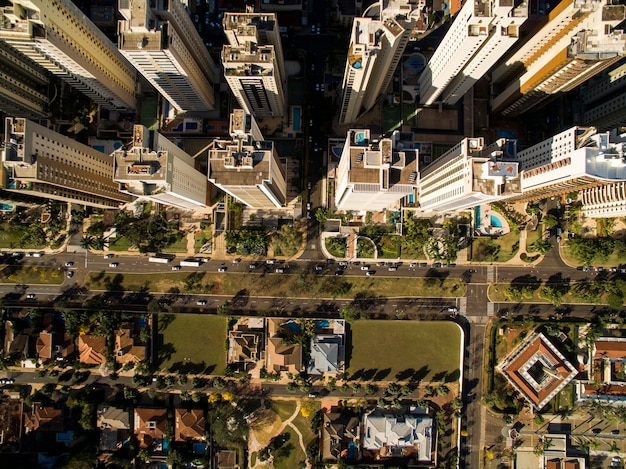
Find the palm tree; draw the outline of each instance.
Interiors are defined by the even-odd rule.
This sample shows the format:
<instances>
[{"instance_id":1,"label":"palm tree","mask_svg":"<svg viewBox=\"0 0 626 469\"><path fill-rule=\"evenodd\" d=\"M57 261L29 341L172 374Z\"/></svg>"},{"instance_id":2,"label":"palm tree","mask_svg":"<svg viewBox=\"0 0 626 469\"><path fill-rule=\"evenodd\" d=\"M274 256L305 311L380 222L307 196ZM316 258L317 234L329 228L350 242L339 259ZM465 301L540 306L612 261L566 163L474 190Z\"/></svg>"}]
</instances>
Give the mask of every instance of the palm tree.
<instances>
[{"instance_id":1,"label":"palm tree","mask_svg":"<svg viewBox=\"0 0 626 469\"><path fill-rule=\"evenodd\" d=\"M90 235L83 235L83 236L80 241L80 245L82 249L87 249L91 248L94 242L94 237Z\"/></svg>"}]
</instances>

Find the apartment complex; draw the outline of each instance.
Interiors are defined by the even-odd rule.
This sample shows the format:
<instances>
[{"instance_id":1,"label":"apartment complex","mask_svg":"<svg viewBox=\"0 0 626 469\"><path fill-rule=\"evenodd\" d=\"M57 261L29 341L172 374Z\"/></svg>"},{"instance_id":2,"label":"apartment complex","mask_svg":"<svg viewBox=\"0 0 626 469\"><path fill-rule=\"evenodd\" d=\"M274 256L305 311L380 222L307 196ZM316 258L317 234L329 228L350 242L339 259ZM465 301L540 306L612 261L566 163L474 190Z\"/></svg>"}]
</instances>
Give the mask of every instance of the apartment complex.
<instances>
[{"instance_id":1,"label":"apartment complex","mask_svg":"<svg viewBox=\"0 0 626 469\"><path fill-rule=\"evenodd\" d=\"M482 138L466 138L427 167L420 175L419 204L423 211L437 211L442 212L463 210L486 203L504 199L522 192L521 176L516 149L516 141L507 139L500 139L486 148Z\"/></svg>"},{"instance_id":2,"label":"apartment complex","mask_svg":"<svg viewBox=\"0 0 626 469\"><path fill-rule=\"evenodd\" d=\"M222 63L226 81L241 107L247 113L259 117L269 116L274 117L283 117L286 112L286 76L279 30L275 13L253 13L225 13L223 20L224 32L229 42L222 50Z\"/></svg>"},{"instance_id":3,"label":"apartment complex","mask_svg":"<svg viewBox=\"0 0 626 469\"><path fill-rule=\"evenodd\" d=\"M524 170L522 176L522 194L511 198L515 200L535 200L547 197L561 195L574 191L593 188L620 181L626 181L626 135L615 132L607 132L599 133L594 127L573 127L522 151L518 155Z\"/></svg>"},{"instance_id":4,"label":"apartment complex","mask_svg":"<svg viewBox=\"0 0 626 469\"><path fill-rule=\"evenodd\" d=\"M466 2L457 15L453 23L429 61L419 80L421 105L430 105L439 100L444 104L453 105L518 41L520 27L528 18L528 5L525 1L501 0L479 0L474 2Z\"/></svg>"},{"instance_id":5,"label":"apartment complex","mask_svg":"<svg viewBox=\"0 0 626 469\"><path fill-rule=\"evenodd\" d=\"M113 154L113 179L119 186L120 192L157 203L185 209L192 209L205 206L207 199L207 184L206 177L196 169L194 159L173 143L157 132L151 131L141 125L134 125L133 138L130 148L116 150Z\"/></svg>"},{"instance_id":6,"label":"apartment complex","mask_svg":"<svg viewBox=\"0 0 626 469\"><path fill-rule=\"evenodd\" d=\"M261 133L252 115L238 108L230 116L229 130L231 139L227 140L218 139L213 142L213 146L209 151L209 160L208 177L209 181L217 187L248 206L257 209L267 209L284 207L286 203L286 197L287 191L285 170L278 157L273 142L263 140Z\"/></svg>"},{"instance_id":7,"label":"apartment complex","mask_svg":"<svg viewBox=\"0 0 626 469\"><path fill-rule=\"evenodd\" d=\"M113 169L113 161L111 157L47 128L23 118L10 117L5 120L5 147L2 171L2 187L9 192L103 208L117 208L133 199L129 195L120 193L112 179Z\"/></svg>"},{"instance_id":8,"label":"apartment complex","mask_svg":"<svg viewBox=\"0 0 626 469\"><path fill-rule=\"evenodd\" d=\"M524 44L492 72L492 96L491 105L493 112L509 117L515 117L528 111L555 94L571 90L614 63L626 54L626 37L621 30L614 29L624 18L625 11L623 5L613 5L587 0L562 0L549 14L548 21L544 26L528 35Z\"/></svg>"},{"instance_id":9,"label":"apartment complex","mask_svg":"<svg viewBox=\"0 0 626 469\"><path fill-rule=\"evenodd\" d=\"M418 152L413 146L413 134L396 131L390 138L372 139L369 129L348 130L347 137L336 172L335 185L335 205L338 210L369 211L381 211L399 202L399 200L414 193L418 183Z\"/></svg>"},{"instance_id":10,"label":"apartment complex","mask_svg":"<svg viewBox=\"0 0 626 469\"><path fill-rule=\"evenodd\" d=\"M339 123L353 123L364 113L372 109L387 89L407 44L412 30L419 16L417 5L406 0L378 1L369 7L362 16L354 19L343 80L339 119Z\"/></svg>"},{"instance_id":11,"label":"apartment complex","mask_svg":"<svg viewBox=\"0 0 626 469\"><path fill-rule=\"evenodd\" d=\"M579 88L581 101L583 107L582 120L582 124L593 126L601 130L610 130L625 122L626 122L626 64L617 67L600 77L595 78L591 80L584 85L584 89Z\"/></svg>"},{"instance_id":12,"label":"apartment complex","mask_svg":"<svg viewBox=\"0 0 626 469\"><path fill-rule=\"evenodd\" d=\"M34 119L48 117L48 96L49 76L46 71L30 59L0 40L0 107L5 113Z\"/></svg>"},{"instance_id":13,"label":"apartment complex","mask_svg":"<svg viewBox=\"0 0 626 469\"><path fill-rule=\"evenodd\" d=\"M119 22L119 50L177 111L203 111L215 109L215 102L213 84L219 80L217 68L197 32L184 4L179 0L119 0L119 10L125 19Z\"/></svg>"},{"instance_id":14,"label":"apartment complex","mask_svg":"<svg viewBox=\"0 0 626 469\"><path fill-rule=\"evenodd\" d=\"M103 107L110 110L120 109L131 110L136 108L135 92L136 76L135 71L108 38L69 0L10 0L11 4L2 9L2 21L0 25L0 39L52 73L58 76Z\"/></svg>"}]
</instances>

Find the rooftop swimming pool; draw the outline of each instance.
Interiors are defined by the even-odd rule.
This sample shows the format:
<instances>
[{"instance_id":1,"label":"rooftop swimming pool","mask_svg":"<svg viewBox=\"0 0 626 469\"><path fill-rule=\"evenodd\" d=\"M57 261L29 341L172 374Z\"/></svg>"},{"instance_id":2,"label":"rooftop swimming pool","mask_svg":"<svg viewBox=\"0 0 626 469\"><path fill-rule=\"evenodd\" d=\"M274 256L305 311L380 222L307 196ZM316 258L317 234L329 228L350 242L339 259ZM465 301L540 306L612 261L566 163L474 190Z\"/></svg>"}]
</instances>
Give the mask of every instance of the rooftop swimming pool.
<instances>
[{"instance_id":1,"label":"rooftop swimming pool","mask_svg":"<svg viewBox=\"0 0 626 469\"><path fill-rule=\"evenodd\" d=\"M355 141L358 145L359 144L365 143L366 139L365 134L366 136L365 132L356 132L355 135Z\"/></svg>"},{"instance_id":2,"label":"rooftop swimming pool","mask_svg":"<svg viewBox=\"0 0 626 469\"><path fill-rule=\"evenodd\" d=\"M297 132L300 131L301 127L301 110L298 106L293 109L293 130Z\"/></svg>"}]
</instances>

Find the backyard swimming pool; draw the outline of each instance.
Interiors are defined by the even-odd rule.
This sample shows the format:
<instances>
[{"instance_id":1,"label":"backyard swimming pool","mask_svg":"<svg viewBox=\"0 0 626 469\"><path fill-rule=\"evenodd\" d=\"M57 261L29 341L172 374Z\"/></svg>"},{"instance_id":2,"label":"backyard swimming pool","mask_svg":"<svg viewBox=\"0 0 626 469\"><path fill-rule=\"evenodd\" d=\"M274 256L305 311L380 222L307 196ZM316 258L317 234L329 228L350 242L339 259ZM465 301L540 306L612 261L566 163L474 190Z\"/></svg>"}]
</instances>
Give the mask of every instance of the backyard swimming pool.
<instances>
[{"instance_id":1,"label":"backyard swimming pool","mask_svg":"<svg viewBox=\"0 0 626 469\"><path fill-rule=\"evenodd\" d=\"M492 227L497 228L502 228L503 226L502 222L498 216L492 214L490 217L490 223Z\"/></svg>"}]
</instances>

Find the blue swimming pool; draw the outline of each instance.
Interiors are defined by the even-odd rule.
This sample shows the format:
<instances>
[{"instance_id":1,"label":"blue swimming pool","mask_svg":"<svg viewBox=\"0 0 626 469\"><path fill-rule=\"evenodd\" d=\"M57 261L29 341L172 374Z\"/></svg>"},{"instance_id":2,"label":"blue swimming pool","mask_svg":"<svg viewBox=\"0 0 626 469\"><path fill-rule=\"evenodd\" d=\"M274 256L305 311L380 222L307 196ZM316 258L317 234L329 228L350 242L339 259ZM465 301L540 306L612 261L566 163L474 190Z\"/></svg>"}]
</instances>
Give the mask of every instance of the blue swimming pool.
<instances>
[{"instance_id":1,"label":"blue swimming pool","mask_svg":"<svg viewBox=\"0 0 626 469\"><path fill-rule=\"evenodd\" d=\"M292 320L290 320L283 324L283 328L284 327L290 330L295 333L299 333L302 329L300 324Z\"/></svg>"},{"instance_id":2,"label":"blue swimming pool","mask_svg":"<svg viewBox=\"0 0 626 469\"><path fill-rule=\"evenodd\" d=\"M350 442L348 446L347 455L348 462L349 461L354 461L356 457L357 447L356 443L352 442Z\"/></svg>"},{"instance_id":3,"label":"blue swimming pool","mask_svg":"<svg viewBox=\"0 0 626 469\"><path fill-rule=\"evenodd\" d=\"M502 228L503 226L502 222L498 216L492 214L490 217L490 223L492 227L497 228Z\"/></svg>"},{"instance_id":4,"label":"blue swimming pool","mask_svg":"<svg viewBox=\"0 0 626 469\"><path fill-rule=\"evenodd\" d=\"M357 144L361 144L365 142L366 138L365 137L365 133L363 132L356 132L355 135L355 141Z\"/></svg>"},{"instance_id":5,"label":"blue swimming pool","mask_svg":"<svg viewBox=\"0 0 626 469\"><path fill-rule=\"evenodd\" d=\"M475 209L475 227L476 229L480 229L481 225L481 210L480 206L477 206Z\"/></svg>"},{"instance_id":6,"label":"blue swimming pool","mask_svg":"<svg viewBox=\"0 0 626 469\"><path fill-rule=\"evenodd\" d=\"M327 320L321 320L316 322L316 329L322 329L330 327L330 322Z\"/></svg>"},{"instance_id":7,"label":"blue swimming pool","mask_svg":"<svg viewBox=\"0 0 626 469\"><path fill-rule=\"evenodd\" d=\"M300 131L301 127L301 110L298 106L293 109L293 128L295 132Z\"/></svg>"}]
</instances>

